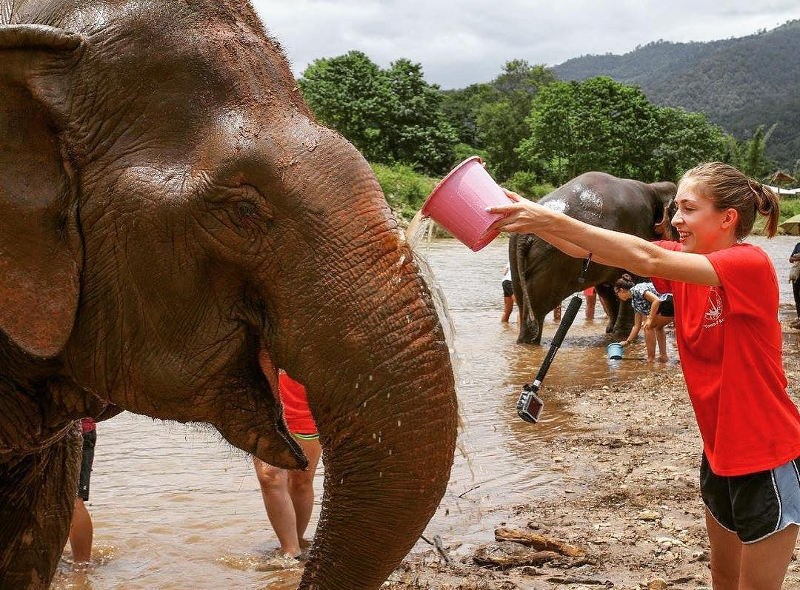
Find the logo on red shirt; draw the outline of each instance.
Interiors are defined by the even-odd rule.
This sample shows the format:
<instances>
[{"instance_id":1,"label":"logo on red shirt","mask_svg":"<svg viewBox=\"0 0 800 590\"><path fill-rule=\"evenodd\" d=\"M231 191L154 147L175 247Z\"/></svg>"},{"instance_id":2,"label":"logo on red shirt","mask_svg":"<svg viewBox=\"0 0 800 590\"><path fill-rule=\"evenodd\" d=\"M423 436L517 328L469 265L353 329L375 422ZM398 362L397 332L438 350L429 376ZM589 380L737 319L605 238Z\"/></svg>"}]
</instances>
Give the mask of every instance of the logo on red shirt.
<instances>
[{"instance_id":1,"label":"logo on red shirt","mask_svg":"<svg viewBox=\"0 0 800 590\"><path fill-rule=\"evenodd\" d=\"M704 319L703 328L711 328L724 323L723 306L722 298L716 288L712 286L709 290L707 308L704 315Z\"/></svg>"}]
</instances>

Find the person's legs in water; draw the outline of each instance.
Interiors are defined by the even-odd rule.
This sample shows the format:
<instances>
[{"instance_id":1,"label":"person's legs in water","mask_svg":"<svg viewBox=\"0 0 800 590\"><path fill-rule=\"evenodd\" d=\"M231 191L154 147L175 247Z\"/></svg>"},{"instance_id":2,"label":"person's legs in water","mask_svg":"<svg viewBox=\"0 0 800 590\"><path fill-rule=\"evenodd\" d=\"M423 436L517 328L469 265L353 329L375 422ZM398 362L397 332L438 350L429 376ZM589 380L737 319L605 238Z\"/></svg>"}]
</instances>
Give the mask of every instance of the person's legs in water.
<instances>
[{"instance_id":1,"label":"person's legs in water","mask_svg":"<svg viewBox=\"0 0 800 590\"><path fill-rule=\"evenodd\" d=\"M647 361L651 362L655 361L656 341L656 331L652 323L647 322L644 326L644 331L647 356Z\"/></svg>"},{"instance_id":2,"label":"person's legs in water","mask_svg":"<svg viewBox=\"0 0 800 590\"><path fill-rule=\"evenodd\" d=\"M586 320L594 320L595 315L595 311L597 296L594 287L584 290L585 300L586 300L585 317Z\"/></svg>"},{"instance_id":3,"label":"person's legs in water","mask_svg":"<svg viewBox=\"0 0 800 590\"><path fill-rule=\"evenodd\" d=\"M558 323L561 319L562 311L562 307L560 303L558 306L553 309L553 320Z\"/></svg>"},{"instance_id":4,"label":"person's legs in water","mask_svg":"<svg viewBox=\"0 0 800 590\"><path fill-rule=\"evenodd\" d=\"M73 562L76 567L81 568L85 567L90 562L93 539L93 523L85 503L89 498L90 484L96 438L96 430L91 430L83 433L82 461L74 510L69 532L69 541L73 557Z\"/></svg>"},{"instance_id":5,"label":"person's legs in water","mask_svg":"<svg viewBox=\"0 0 800 590\"><path fill-rule=\"evenodd\" d=\"M504 310L501 319L501 323L507 323L513 310L514 300L512 281L504 280L502 284L504 299Z\"/></svg>"},{"instance_id":6,"label":"person's legs in water","mask_svg":"<svg viewBox=\"0 0 800 590\"><path fill-rule=\"evenodd\" d=\"M321 450L318 439L308 440L297 439L310 462L307 471L286 470L272 466L254 457L254 464L268 518L280 544L280 552L284 557L296 558L302 551L302 537L309 522L313 506L313 479L320 456Z\"/></svg>"},{"instance_id":7,"label":"person's legs in water","mask_svg":"<svg viewBox=\"0 0 800 590\"><path fill-rule=\"evenodd\" d=\"M652 321L654 329L659 352L658 360L663 361L667 361L668 359L666 344L666 335L665 328L672 320L672 318L657 315Z\"/></svg>"},{"instance_id":8,"label":"person's legs in water","mask_svg":"<svg viewBox=\"0 0 800 590\"><path fill-rule=\"evenodd\" d=\"M75 501L74 510L69 532L69 541L75 566L84 566L90 561L93 536L93 524L89 513L82 498L78 497Z\"/></svg>"},{"instance_id":9,"label":"person's legs in water","mask_svg":"<svg viewBox=\"0 0 800 590\"><path fill-rule=\"evenodd\" d=\"M313 508L314 496L313 482L317 466L321 453L321 448L318 437L304 439L297 436L297 440L303 449L309 461L309 467L304 471L293 470L288 472L288 487L295 514L297 537L301 550L307 548L310 543L303 537L309 522Z\"/></svg>"},{"instance_id":10,"label":"person's legs in water","mask_svg":"<svg viewBox=\"0 0 800 590\"><path fill-rule=\"evenodd\" d=\"M288 490L288 471L268 464L254 457L254 464L268 518L280 544L280 551L283 556L294 558L301 552L297 530L296 519L293 505Z\"/></svg>"}]
</instances>

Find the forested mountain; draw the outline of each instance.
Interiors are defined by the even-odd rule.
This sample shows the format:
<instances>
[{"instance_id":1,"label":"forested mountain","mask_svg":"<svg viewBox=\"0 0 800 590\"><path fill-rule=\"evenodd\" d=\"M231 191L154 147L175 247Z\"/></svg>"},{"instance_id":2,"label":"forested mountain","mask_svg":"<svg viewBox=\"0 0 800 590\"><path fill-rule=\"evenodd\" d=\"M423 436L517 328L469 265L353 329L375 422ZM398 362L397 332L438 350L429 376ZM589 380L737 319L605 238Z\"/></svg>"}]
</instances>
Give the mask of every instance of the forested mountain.
<instances>
[{"instance_id":1,"label":"forested mountain","mask_svg":"<svg viewBox=\"0 0 800 590\"><path fill-rule=\"evenodd\" d=\"M775 128L767 144L767 154L788 170L794 170L800 155L800 20L793 20L775 29L744 37L704 43L675 43L663 41L654 42L623 55L592 55L571 59L553 68L560 79L567 80L582 80L603 74L621 82L638 85L650 100L660 105L677 106L706 113L709 119L740 139L749 138L760 124Z\"/></svg>"}]
</instances>

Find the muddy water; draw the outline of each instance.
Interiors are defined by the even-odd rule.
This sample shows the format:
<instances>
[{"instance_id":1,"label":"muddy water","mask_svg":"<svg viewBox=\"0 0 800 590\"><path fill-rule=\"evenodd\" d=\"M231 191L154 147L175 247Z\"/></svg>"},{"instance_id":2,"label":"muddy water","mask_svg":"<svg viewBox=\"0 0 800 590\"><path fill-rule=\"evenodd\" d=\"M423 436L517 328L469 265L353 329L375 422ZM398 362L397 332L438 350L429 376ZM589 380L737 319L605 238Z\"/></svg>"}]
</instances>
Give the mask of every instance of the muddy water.
<instances>
[{"instance_id":1,"label":"muddy water","mask_svg":"<svg viewBox=\"0 0 800 590\"><path fill-rule=\"evenodd\" d=\"M94 568L84 574L71 573L68 548L53 588L181 589L186 588L294 588L300 572L262 572L266 555L278 545L268 525L251 461L205 429L155 421L126 413L100 424L89 507L95 524ZM568 410L572 401L562 391L568 385L601 385L617 381L631 381L647 372L680 371L676 362L647 366L642 341L630 348L622 361L607 361L604 345L612 340L604 334L605 319L599 301L594 322L587 322L581 310L550 370L541 391L545 406L542 422L533 426L518 419L514 410L520 387L536 373L556 326L550 314L545 321L543 347L516 345L516 310L509 325L499 323L502 304L501 281L508 243L500 239L477 254L449 239L421 245L444 291L454 324L460 404L464 426L448 490L441 506L425 533L428 539L439 534L447 545L489 540L499 518L492 512L495 507L532 501L558 486L569 486L570 480L558 458L541 453L541 441L567 429L590 428L590 424L577 424ZM769 241L758 238L752 240L768 250L781 280L781 320L794 314L786 260L797 238L782 237ZM676 356L672 334L668 338L671 358ZM320 467L315 482L321 491L322 471ZM317 503L310 533L319 513Z\"/></svg>"}]
</instances>

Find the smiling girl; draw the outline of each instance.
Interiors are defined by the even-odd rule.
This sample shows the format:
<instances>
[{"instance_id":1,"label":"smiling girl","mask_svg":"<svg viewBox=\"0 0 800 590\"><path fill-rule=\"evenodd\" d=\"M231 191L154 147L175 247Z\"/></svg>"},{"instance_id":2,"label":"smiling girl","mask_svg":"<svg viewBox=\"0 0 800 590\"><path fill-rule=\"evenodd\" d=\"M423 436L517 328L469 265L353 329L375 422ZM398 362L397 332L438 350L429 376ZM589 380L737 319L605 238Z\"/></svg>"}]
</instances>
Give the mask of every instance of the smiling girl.
<instances>
[{"instance_id":1,"label":"smiling girl","mask_svg":"<svg viewBox=\"0 0 800 590\"><path fill-rule=\"evenodd\" d=\"M509 193L514 203L488 210L505 215L491 229L535 234L572 256L585 258L591 252L595 261L651 277L658 291L674 294L676 336L681 365L703 441L700 484L711 548L711 569L714 589L780 589L794 549L800 518L800 413L787 395L781 355L782 339L778 316L779 291L775 269L763 249L741 242L751 231L757 213L767 217L766 232L771 238L775 233L779 216L778 197L769 189L726 164L715 162L700 165L683 174L675 199L678 209L671 223L679 232L680 242L648 242L637 237L592 226Z\"/></svg>"}]
</instances>

